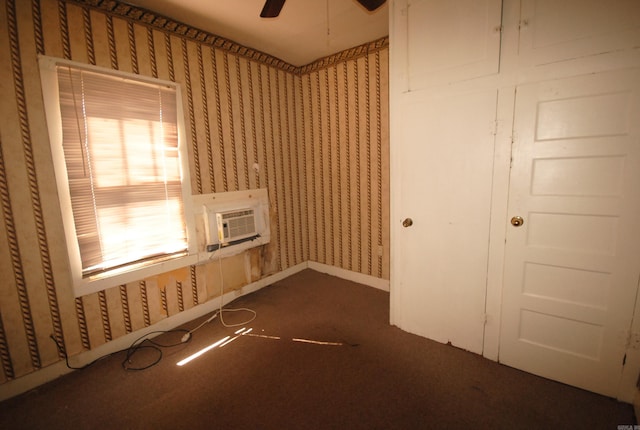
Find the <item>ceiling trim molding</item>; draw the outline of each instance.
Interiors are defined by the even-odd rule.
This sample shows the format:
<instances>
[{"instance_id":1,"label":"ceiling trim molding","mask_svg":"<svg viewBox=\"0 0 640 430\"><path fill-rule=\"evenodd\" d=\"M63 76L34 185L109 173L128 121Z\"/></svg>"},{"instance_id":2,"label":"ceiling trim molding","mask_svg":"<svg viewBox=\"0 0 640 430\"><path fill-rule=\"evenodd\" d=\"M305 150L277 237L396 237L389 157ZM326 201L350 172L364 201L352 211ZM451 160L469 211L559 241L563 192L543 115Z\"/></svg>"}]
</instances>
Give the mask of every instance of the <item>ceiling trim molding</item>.
<instances>
[{"instance_id":1,"label":"ceiling trim molding","mask_svg":"<svg viewBox=\"0 0 640 430\"><path fill-rule=\"evenodd\" d=\"M296 75L301 75L325 68L335 64L360 57L368 53L375 52L388 46L389 42L388 36L321 58L303 66L295 66L278 58L260 51L239 44L233 41L148 10L140 7L131 5L117 0L64 0L86 7L94 8L109 14L132 21L197 42L212 46L263 64L277 68Z\"/></svg>"},{"instance_id":2,"label":"ceiling trim molding","mask_svg":"<svg viewBox=\"0 0 640 430\"><path fill-rule=\"evenodd\" d=\"M65 0L70 2L100 10L109 14L155 28L155 29L218 48L265 64L294 74L298 68L280 59L260 51L246 47L223 37L207 32L173 19L139 7L115 0Z\"/></svg>"},{"instance_id":3,"label":"ceiling trim molding","mask_svg":"<svg viewBox=\"0 0 640 430\"><path fill-rule=\"evenodd\" d=\"M317 60L304 66L297 67L296 74L301 75L307 74L336 64L355 59L386 48L389 44L389 40L388 36L386 36L377 40L360 45L331 55Z\"/></svg>"}]
</instances>

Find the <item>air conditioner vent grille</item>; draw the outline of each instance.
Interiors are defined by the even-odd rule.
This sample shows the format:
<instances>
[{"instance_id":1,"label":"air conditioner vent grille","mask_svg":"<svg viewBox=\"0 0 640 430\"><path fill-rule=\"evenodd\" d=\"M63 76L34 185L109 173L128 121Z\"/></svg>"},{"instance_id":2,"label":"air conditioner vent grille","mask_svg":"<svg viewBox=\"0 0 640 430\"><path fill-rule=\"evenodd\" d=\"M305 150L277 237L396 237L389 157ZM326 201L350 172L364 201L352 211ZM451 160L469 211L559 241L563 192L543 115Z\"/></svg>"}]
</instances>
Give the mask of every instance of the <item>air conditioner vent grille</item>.
<instances>
[{"instance_id":1,"label":"air conditioner vent grille","mask_svg":"<svg viewBox=\"0 0 640 430\"><path fill-rule=\"evenodd\" d=\"M255 224L253 214L247 216L232 218L228 220L227 224L228 230L228 234L225 234L225 238L231 238L255 233Z\"/></svg>"},{"instance_id":2,"label":"air conditioner vent grille","mask_svg":"<svg viewBox=\"0 0 640 430\"><path fill-rule=\"evenodd\" d=\"M228 242L254 235L256 234L256 223L254 211L253 209L243 209L241 210L231 211L218 214L218 221L219 227L222 233L221 242Z\"/></svg>"}]
</instances>

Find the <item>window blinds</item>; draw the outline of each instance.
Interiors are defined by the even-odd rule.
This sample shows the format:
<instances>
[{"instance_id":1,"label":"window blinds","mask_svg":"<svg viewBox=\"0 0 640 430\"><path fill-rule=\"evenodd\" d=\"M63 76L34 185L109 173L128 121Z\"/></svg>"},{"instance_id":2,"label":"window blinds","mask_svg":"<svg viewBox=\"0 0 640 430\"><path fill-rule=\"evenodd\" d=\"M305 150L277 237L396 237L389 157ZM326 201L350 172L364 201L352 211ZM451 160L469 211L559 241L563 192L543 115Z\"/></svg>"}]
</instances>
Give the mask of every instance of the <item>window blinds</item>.
<instances>
[{"instance_id":1,"label":"window blinds","mask_svg":"<svg viewBox=\"0 0 640 430\"><path fill-rule=\"evenodd\" d=\"M177 128L177 100L175 88L81 69L61 64L57 69L62 122L63 144L75 229L81 256L83 277L133 264L185 254L187 250L187 235L184 214Z\"/></svg>"}]
</instances>

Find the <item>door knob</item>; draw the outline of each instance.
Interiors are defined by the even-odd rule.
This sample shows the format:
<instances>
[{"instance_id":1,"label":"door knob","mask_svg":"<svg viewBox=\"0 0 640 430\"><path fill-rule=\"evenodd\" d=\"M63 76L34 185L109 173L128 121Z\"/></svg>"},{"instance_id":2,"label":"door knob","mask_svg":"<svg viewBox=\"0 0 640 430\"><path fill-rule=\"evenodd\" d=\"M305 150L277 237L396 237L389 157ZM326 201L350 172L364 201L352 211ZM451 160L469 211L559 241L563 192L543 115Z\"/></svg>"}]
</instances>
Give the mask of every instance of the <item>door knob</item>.
<instances>
[{"instance_id":1,"label":"door knob","mask_svg":"<svg viewBox=\"0 0 640 430\"><path fill-rule=\"evenodd\" d=\"M402 223L403 227L407 228L408 227L412 226L413 222L411 218L406 218Z\"/></svg>"},{"instance_id":2,"label":"door knob","mask_svg":"<svg viewBox=\"0 0 640 430\"><path fill-rule=\"evenodd\" d=\"M518 227L523 225L524 221L524 219L520 216L515 216L511 218L511 223L514 227Z\"/></svg>"}]
</instances>

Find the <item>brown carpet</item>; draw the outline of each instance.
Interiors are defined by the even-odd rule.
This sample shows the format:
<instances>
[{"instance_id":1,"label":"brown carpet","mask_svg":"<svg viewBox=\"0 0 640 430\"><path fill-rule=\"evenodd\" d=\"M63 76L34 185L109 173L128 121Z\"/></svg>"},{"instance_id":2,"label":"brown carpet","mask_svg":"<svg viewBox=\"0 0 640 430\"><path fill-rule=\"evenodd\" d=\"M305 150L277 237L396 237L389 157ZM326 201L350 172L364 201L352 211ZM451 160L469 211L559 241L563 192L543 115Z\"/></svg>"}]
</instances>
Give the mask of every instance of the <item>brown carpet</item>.
<instances>
[{"instance_id":1,"label":"brown carpet","mask_svg":"<svg viewBox=\"0 0 640 430\"><path fill-rule=\"evenodd\" d=\"M233 302L229 307L250 307L257 312L257 318L246 326L253 331L220 348L212 349L184 367L175 366L178 361L237 330L223 327L217 318L194 333L192 342L166 350L160 363L144 371L126 372L121 368L124 352L84 370L77 371L23 395L0 403L0 429L434 429L611 429L636 423L632 406L506 367L473 354L409 334L389 325L389 294L372 288L307 270ZM132 358L131 366L143 366L154 352L143 350ZM227 324L248 317L246 313L225 313ZM167 334L155 339L166 343L177 342L183 334ZM332 344L300 342L293 339L327 342ZM204 317L185 326L193 329Z\"/></svg>"}]
</instances>

